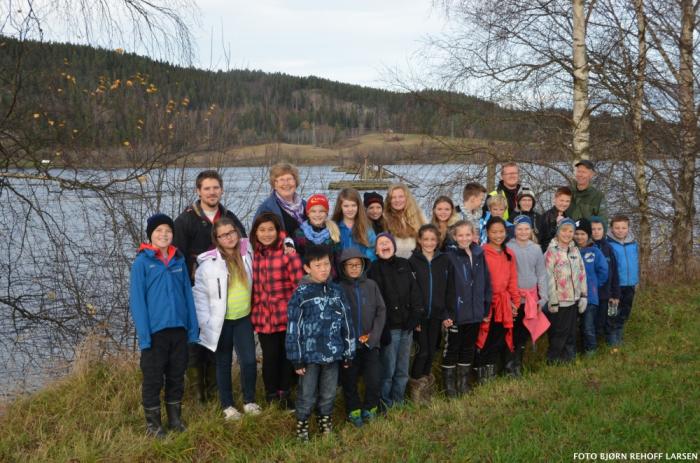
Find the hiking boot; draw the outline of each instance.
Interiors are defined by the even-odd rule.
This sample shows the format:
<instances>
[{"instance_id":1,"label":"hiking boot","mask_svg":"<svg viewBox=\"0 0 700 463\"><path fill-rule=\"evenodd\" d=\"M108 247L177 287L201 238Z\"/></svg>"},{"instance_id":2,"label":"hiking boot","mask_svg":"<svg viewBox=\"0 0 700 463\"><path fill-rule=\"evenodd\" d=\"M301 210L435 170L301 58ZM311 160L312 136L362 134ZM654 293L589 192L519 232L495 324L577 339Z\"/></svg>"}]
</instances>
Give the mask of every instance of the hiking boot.
<instances>
[{"instance_id":1,"label":"hiking boot","mask_svg":"<svg viewBox=\"0 0 700 463\"><path fill-rule=\"evenodd\" d=\"M350 412L347 417L347 420L351 423L356 427L362 427L364 423L363 420L363 415L364 411L359 410L361 409L357 409Z\"/></svg>"},{"instance_id":2,"label":"hiking boot","mask_svg":"<svg viewBox=\"0 0 700 463\"><path fill-rule=\"evenodd\" d=\"M323 435L328 435L332 433L332 417L328 415L317 416L317 422L319 430Z\"/></svg>"},{"instance_id":3,"label":"hiking boot","mask_svg":"<svg viewBox=\"0 0 700 463\"><path fill-rule=\"evenodd\" d=\"M181 419L181 402L175 402L173 403L166 403L165 407L168 418L168 424L171 431L179 432L183 432L186 430L186 426L184 424Z\"/></svg>"},{"instance_id":4,"label":"hiking boot","mask_svg":"<svg viewBox=\"0 0 700 463\"><path fill-rule=\"evenodd\" d=\"M146 434L151 437L155 437L162 440L166 435L162 427L161 418L161 406L156 407L148 408L144 407L144 412L147 426L146 430Z\"/></svg>"},{"instance_id":5,"label":"hiking boot","mask_svg":"<svg viewBox=\"0 0 700 463\"><path fill-rule=\"evenodd\" d=\"M453 398L457 396L456 373L456 367L452 366L442 366L443 385L445 393L448 398Z\"/></svg>"},{"instance_id":6,"label":"hiking boot","mask_svg":"<svg viewBox=\"0 0 700 463\"><path fill-rule=\"evenodd\" d=\"M427 383L423 376L419 379L409 378L408 382L409 394L410 399L415 405L421 402L422 395L424 390Z\"/></svg>"},{"instance_id":7,"label":"hiking boot","mask_svg":"<svg viewBox=\"0 0 700 463\"><path fill-rule=\"evenodd\" d=\"M299 441L307 442L309 439L309 429L308 424L309 426L308 420L297 420L296 425L296 436Z\"/></svg>"},{"instance_id":8,"label":"hiking boot","mask_svg":"<svg viewBox=\"0 0 700 463\"><path fill-rule=\"evenodd\" d=\"M456 384L457 394L462 395L470 392L469 378L471 371L471 364L457 364L456 371L457 369L456 375L457 374Z\"/></svg>"}]
</instances>

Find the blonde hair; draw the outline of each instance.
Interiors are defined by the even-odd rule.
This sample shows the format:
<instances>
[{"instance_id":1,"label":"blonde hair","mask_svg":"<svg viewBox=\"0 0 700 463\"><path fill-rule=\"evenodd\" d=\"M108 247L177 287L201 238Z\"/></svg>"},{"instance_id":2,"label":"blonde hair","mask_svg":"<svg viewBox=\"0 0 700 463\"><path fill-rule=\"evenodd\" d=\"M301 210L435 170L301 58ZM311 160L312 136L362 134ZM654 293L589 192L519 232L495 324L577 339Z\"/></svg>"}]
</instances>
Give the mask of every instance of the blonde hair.
<instances>
[{"instance_id":1,"label":"blonde hair","mask_svg":"<svg viewBox=\"0 0 700 463\"><path fill-rule=\"evenodd\" d=\"M427 222L423 213L418 206L414 197L406 185L402 183L397 183L390 186L385 197L384 216L387 231L396 237L401 238L416 238L418 233L418 229ZM394 191L402 190L406 198L406 207L401 211L395 211L391 206L391 198Z\"/></svg>"},{"instance_id":2,"label":"blonde hair","mask_svg":"<svg viewBox=\"0 0 700 463\"><path fill-rule=\"evenodd\" d=\"M226 217L222 217L213 224L212 229L212 241L216 246L226 264L230 279L245 284L247 281L246 273L242 257L240 252L242 235L240 230L236 226L232 219ZM231 226L238 236L238 240L231 255L227 254L221 246L218 239L218 230L225 226Z\"/></svg>"},{"instance_id":3,"label":"blonde hair","mask_svg":"<svg viewBox=\"0 0 700 463\"><path fill-rule=\"evenodd\" d=\"M274 189L275 180L279 177L287 174L291 174L294 177L297 188L300 184L299 172L297 167L289 163L277 163L270 168L269 180L272 188Z\"/></svg>"},{"instance_id":4,"label":"blonde hair","mask_svg":"<svg viewBox=\"0 0 700 463\"><path fill-rule=\"evenodd\" d=\"M486 204L489 211L491 207L495 205L499 205L506 209L508 208L508 206L507 201L505 197L499 194L495 194L497 195L492 195L488 197Z\"/></svg>"},{"instance_id":5,"label":"blonde hair","mask_svg":"<svg viewBox=\"0 0 700 463\"><path fill-rule=\"evenodd\" d=\"M457 230L458 229L462 227L466 227L470 228L473 235L476 235L476 228L475 224L470 221L466 220L459 220L455 223L454 223L450 229L450 233L453 239L455 238L455 234Z\"/></svg>"},{"instance_id":6,"label":"blonde hair","mask_svg":"<svg viewBox=\"0 0 700 463\"><path fill-rule=\"evenodd\" d=\"M439 196L435 201L433 205L432 212L431 223L436 225L439 235L438 237L442 243L450 229L454 224L460 220L460 216L456 211L453 201L449 197L445 196ZM443 231L440 226L440 222L435 213L435 209L437 205L444 202L444 203L448 203L452 209L452 213L446 224L446 229Z\"/></svg>"},{"instance_id":7,"label":"blonde hair","mask_svg":"<svg viewBox=\"0 0 700 463\"><path fill-rule=\"evenodd\" d=\"M353 240L358 243L369 248L369 242L367 237L370 226L362 200L358 191L353 188L344 188L339 192L332 217L333 222L339 223L343 220L342 205L342 201L351 201L357 204L357 213L354 219L354 224L351 231ZM333 232L329 229L331 233ZM339 229L338 234L339 237Z\"/></svg>"},{"instance_id":8,"label":"blonde hair","mask_svg":"<svg viewBox=\"0 0 700 463\"><path fill-rule=\"evenodd\" d=\"M333 242L335 243L339 243L340 241L340 231L337 224L332 220L330 218L325 221L325 225L329 232L330 237Z\"/></svg>"}]
</instances>

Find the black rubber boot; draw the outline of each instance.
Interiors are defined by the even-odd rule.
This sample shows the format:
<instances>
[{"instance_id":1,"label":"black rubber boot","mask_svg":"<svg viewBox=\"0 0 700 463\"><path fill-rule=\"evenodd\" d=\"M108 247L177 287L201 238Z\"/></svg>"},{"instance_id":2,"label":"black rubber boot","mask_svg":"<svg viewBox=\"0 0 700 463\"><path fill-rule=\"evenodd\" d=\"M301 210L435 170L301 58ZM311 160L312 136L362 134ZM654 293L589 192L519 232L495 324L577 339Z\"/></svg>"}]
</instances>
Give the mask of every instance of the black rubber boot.
<instances>
[{"instance_id":1,"label":"black rubber boot","mask_svg":"<svg viewBox=\"0 0 700 463\"><path fill-rule=\"evenodd\" d=\"M202 403L206 402L206 398L205 387L202 376L203 373L198 365L194 367L189 367L186 372L186 378L188 382L191 386L194 391L195 396L196 400Z\"/></svg>"},{"instance_id":2,"label":"black rubber boot","mask_svg":"<svg viewBox=\"0 0 700 463\"><path fill-rule=\"evenodd\" d=\"M488 382L496 378L496 365L494 364L488 364L484 366L485 372L485 382Z\"/></svg>"},{"instance_id":3,"label":"black rubber boot","mask_svg":"<svg viewBox=\"0 0 700 463\"><path fill-rule=\"evenodd\" d=\"M155 437L161 439L165 437L165 433L162 427L161 418L161 410L160 406L156 407L148 408L144 407L144 412L147 426L146 431L147 436Z\"/></svg>"},{"instance_id":4,"label":"black rubber boot","mask_svg":"<svg viewBox=\"0 0 700 463\"><path fill-rule=\"evenodd\" d=\"M317 422L319 430L322 434L327 435L332 433L332 417L327 415L323 415L321 416L317 416Z\"/></svg>"},{"instance_id":5,"label":"black rubber boot","mask_svg":"<svg viewBox=\"0 0 700 463\"><path fill-rule=\"evenodd\" d=\"M186 430L186 426L184 424L181 419L181 402L176 402L172 403L166 403L166 413L167 411L169 430L177 432L183 432Z\"/></svg>"},{"instance_id":6,"label":"black rubber boot","mask_svg":"<svg viewBox=\"0 0 700 463\"><path fill-rule=\"evenodd\" d=\"M522 375L522 363L525 346L516 346L514 352L508 352L508 360L505 365L505 371L507 375L516 378L520 378Z\"/></svg>"},{"instance_id":7,"label":"black rubber boot","mask_svg":"<svg viewBox=\"0 0 700 463\"><path fill-rule=\"evenodd\" d=\"M290 391L286 390L287 391L278 391L278 398L280 407L282 410L293 411L295 410L294 402L291 398Z\"/></svg>"},{"instance_id":8,"label":"black rubber boot","mask_svg":"<svg viewBox=\"0 0 700 463\"><path fill-rule=\"evenodd\" d=\"M305 442L309 440L309 433L308 420L297 420L296 425L296 436L298 440Z\"/></svg>"},{"instance_id":9,"label":"black rubber boot","mask_svg":"<svg viewBox=\"0 0 700 463\"><path fill-rule=\"evenodd\" d=\"M442 374L443 384L445 395L449 398L453 398L457 396L456 373L456 367L450 367L442 366Z\"/></svg>"},{"instance_id":10,"label":"black rubber boot","mask_svg":"<svg viewBox=\"0 0 700 463\"><path fill-rule=\"evenodd\" d=\"M471 364L458 364L456 370L457 368L457 381L456 379L457 387L457 394L461 395L469 393L471 389L469 382L469 378L471 371Z\"/></svg>"}]
</instances>

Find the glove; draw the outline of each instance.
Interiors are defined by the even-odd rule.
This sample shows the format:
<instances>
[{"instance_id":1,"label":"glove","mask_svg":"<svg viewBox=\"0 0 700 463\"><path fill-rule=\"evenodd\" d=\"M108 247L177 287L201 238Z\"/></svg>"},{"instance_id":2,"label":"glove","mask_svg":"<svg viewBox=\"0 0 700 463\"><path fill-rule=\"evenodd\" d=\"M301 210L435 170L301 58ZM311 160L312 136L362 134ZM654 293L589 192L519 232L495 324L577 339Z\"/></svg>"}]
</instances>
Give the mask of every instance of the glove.
<instances>
[{"instance_id":1,"label":"glove","mask_svg":"<svg viewBox=\"0 0 700 463\"><path fill-rule=\"evenodd\" d=\"M558 305L549 305L548 308L549 313L555 314L553 313L558 313L559 307Z\"/></svg>"},{"instance_id":2,"label":"glove","mask_svg":"<svg viewBox=\"0 0 700 463\"><path fill-rule=\"evenodd\" d=\"M586 297L581 297L578 302L578 310L579 314L583 314L586 310L588 302Z\"/></svg>"},{"instance_id":3,"label":"glove","mask_svg":"<svg viewBox=\"0 0 700 463\"><path fill-rule=\"evenodd\" d=\"M348 369L346 368L350 368L352 365L352 359L344 359L342 363L342 367Z\"/></svg>"}]
</instances>

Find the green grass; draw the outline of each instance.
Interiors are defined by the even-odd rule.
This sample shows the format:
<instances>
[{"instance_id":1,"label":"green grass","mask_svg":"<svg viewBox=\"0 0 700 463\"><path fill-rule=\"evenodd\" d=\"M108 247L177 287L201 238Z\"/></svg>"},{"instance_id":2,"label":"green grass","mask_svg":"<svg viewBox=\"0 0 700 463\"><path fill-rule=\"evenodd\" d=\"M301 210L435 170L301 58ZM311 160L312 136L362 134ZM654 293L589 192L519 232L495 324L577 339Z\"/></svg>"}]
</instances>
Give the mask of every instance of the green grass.
<instances>
[{"instance_id":1,"label":"green grass","mask_svg":"<svg viewBox=\"0 0 700 463\"><path fill-rule=\"evenodd\" d=\"M625 346L616 354L603 347L595 357L578 360L573 366L548 367L543 362L544 341L528 357L528 372L522 380L501 379L480 388L464 399L449 401L437 396L429 405L392 411L389 416L359 430L341 423L341 401L337 406L336 434L328 438L317 438L304 445L293 439L293 416L270 408L259 417L247 417L237 423L224 423L217 405L199 406L187 394L184 414L190 430L159 442L145 437L140 404L140 377L135 362L128 361L92 364L64 380L9 405L0 423L0 461L249 461L491 461L495 462L538 461L573 461L573 452L698 452L700 423L700 282L692 285L667 285L652 287L638 293L631 320L627 325Z\"/></svg>"}]
</instances>

